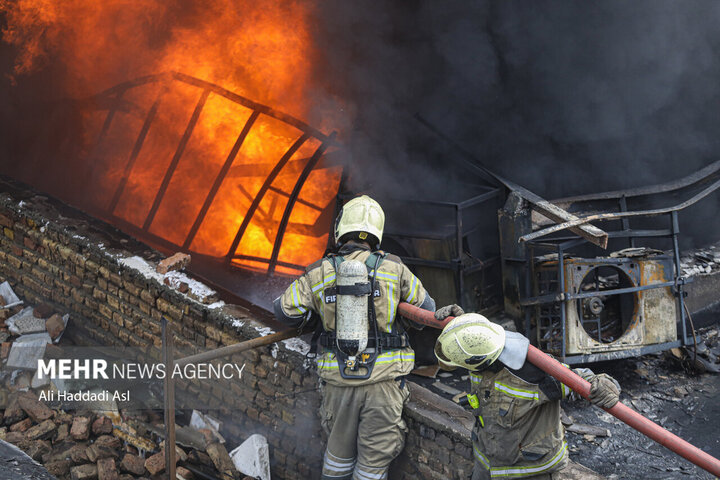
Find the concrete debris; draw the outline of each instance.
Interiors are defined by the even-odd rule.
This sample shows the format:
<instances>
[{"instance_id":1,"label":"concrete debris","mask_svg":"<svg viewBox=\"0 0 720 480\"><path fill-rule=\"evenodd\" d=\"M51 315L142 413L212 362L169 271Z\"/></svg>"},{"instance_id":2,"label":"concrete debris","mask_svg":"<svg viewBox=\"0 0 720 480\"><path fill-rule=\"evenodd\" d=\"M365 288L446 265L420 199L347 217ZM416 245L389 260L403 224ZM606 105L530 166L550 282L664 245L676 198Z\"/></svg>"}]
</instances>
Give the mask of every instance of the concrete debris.
<instances>
[{"instance_id":1,"label":"concrete debris","mask_svg":"<svg viewBox=\"0 0 720 480\"><path fill-rule=\"evenodd\" d=\"M18 313L4 321L10 332L15 335L20 335L45 331L45 320L36 318L33 313L33 307L26 307Z\"/></svg>"},{"instance_id":2,"label":"concrete debris","mask_svg":"<svg viewBox=\"0 0 720 480\"><path fill-rule=\"evenodd\" d=\"M177 271L182 270L189 265L191 260L191 256L183 253L178 252L171 256L159 262L156 268L156 272L161 274L165 274L171 271Z\"/></svg>"},{"instance_id":3,"label":"concrete debris","mask_svg":"<svg viewBox=\"0 0 720 480\"><path fill-rule=\"evenodd\" d=\"M47 344L52 342L50 335L46 332L25 335L21 336L14 341L10 350L6 366L13 369L37 370L37 360L43 358Z\"/></svg>"},{"instance_id":4,"label":"concrete debris","mask_svg":"<svg viewBox=\"0 0 720 480\"><path fill-rule=\"evenodd\" d=\"M452 387L440 382L441 381L437 381L432 384L432 386L448 395L454 396L459 394L462 393L461 390L455 389L457 388Z\"/></svg>"},{"instance_id":5,"label":"concrete debris","mask_svg":"<svg viewBox=\"0 0 720 480\"><path fill-rule=\"evenodd\" d=\"M233 462L224 446L218 442L215 442L208 445L206 451L212 462L222 477L232 479L234 476L235 467Z\"/></svg>"},{"instance_id":6,"label":"concrete debris","mask_svg":"<svg viewBox=\"0 0 720 480\"><path fill-rule=\"evenodd\" d=\"M2 297L2 305L0 305L0 309L9 309L23 303L17 296L12 289L7 281L4 281L0 286L0 297Z\"/></svg>"},{"instance_id":7,"label":"concrete debris","mask_svg":"<svg viewBox=\"0 0 720 480\"><path fill-rule=\"evenodd\" d=\"M234 466L240 473L263 480L270 480L270 473L269 450L267 439L262 435L258 434L254 434L230 453Z\"/></svg>"},{"instance_id":8,"label":"concrete debris","mask_svg":"<svg viewBox=\"0 0 720 480\"><path fill-rule=\"evenodd\" d=\"M190 422L190 426L198 430L198 431L209 430L214 438L221 443L225 443L225 439L220 435L219 431L221 428L221 422L196 410L193 410Z\"/></svg>"}]
</instances>

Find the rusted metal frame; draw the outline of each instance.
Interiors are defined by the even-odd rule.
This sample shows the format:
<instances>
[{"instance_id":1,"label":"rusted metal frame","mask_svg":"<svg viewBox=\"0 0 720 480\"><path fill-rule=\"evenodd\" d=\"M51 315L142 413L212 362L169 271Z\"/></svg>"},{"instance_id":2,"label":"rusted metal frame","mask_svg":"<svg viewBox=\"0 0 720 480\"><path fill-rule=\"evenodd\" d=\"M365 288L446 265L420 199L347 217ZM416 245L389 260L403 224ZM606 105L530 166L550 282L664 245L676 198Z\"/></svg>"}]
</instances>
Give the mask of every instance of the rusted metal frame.
<instances>
[{"instance_id":1,"label":"rusted metal frame","mask_svg":"<svg viewBox=\"0 0 720 480\"><path fill-rule=\"evenodd\" d=\"M276 165L268 176L258 192L250 207L244 216L243 221L226 255L227 262L230 261L236 250L259 205L263 199L269 187L292 156L311 136L304 132L293 144L286 152Z\"/></svg>"},{"instance_id":2,"label":"rusted metal frame","mask_svg":"<svg viewBox=\"0 0 720 480\"><path fill-rule=\"evenodd\" d=\"M557 248L558 256L558 287L560 295L565 296L565 283L564 260L564 253L563 244L559 244ZM561 357L564 362L566 355L566 313L567 301L562 301L560 306L561 328Z\"/></svg>"},{"instance_id":3,"label":"rusted metal frame","mask_svg":"<svg viewBox=\"0 0 720 480\"><path fill-rule=\"evenodd\" d=\"M643 355L659 352L682 346L681 341L677 341L657 344L636 348L622 350L618 350L607 352L582 355L572 355L565 358L565 363L569 365L592 363L605 360L615 360L624 358L639 357Z\"/></svg>"},{"instance_id":4,"label":"rusted metal frame","mask_svg":"<svg viewBox=\"0 0 720 480\"><path fill-rule=\"evenodd\" d=\"M175 479L176 462L175 419L175 382L172 374L174 366L174 335L172 331L172 326L168 324L168 320L163 316L161 322L162 348L162 357L166 372L164 380L164 407L165 441L164 447L165 453L165 469L169 479Z\"/></svg>"},{"instance_id":5,"label":"rusted metal frame","mask_svg":"<svg viewBox=\"0 0 720 480\"><path fill-rule=\"evenodd\" d=\"M651 230L637 230L615 231L607 231L609 239L628 238L639 238L662 237L670 237L672 233L670 229L663 229ZM565 236L561 237L553 237L553 240L560 241L568 240L576 237Z\"/></svg>"},{"instance_id":6,"label":"rusted metal frame","mask_svg":"<svg viewBox=\"0 0 720 480\"><path fill-rule=\"evenodd\" d=\"M297 203L307 206L313 209L322 212L323 208L305 200L298 198ZM270 190L279 195L286 197L290 197L291 195L275 187L270 186Z\"/></svg>"},{"instance_id":7,"label":"rusted metal frame","mask_svg":"<svg viewBox=\"0 0 720 480\"><path fill-rule=\"evenodd\" d=\"M613 191L569 197L561 198L552 200L553 203L574 203L601 200L608 200L619 199L622 197L630 198L671 192L682 189L710 178L714 174L720 171L720 159L707 166L685 177L670 182L631 189Z\"/></svg>"},{"instance_id":8,"label":"rusted metal frame","mask_svg":"<svg viewBox=\"0 0 720 480\"><path fill-rule=\"evenodd\" d=\"M99 97L112 95L122 91L126 91L130 89L150 83L158 80L167 79L169 74L165 73L161 73L159 74L153 74L144 76L128 81L121 83L103 91L92 97Z\"/></svg>"},{"instance_id":9,"label":"rusted metal frame","mask_svg":"<svg viewBox=\"0 0 720 480\"><path fill-rule=\"evenodd\" d=\"M215 93L243 106L282 121L315 138L324 143L334 144L334 140L324 134L306 123L296 118L267 106L253 101L228 90L215 84L178 72L172 72L172 76L177 80L191 85L210 90Z\"/></svg>"},{"instance_id":10,"label":"rusted metal frame","mask_svg":"<svg viewBox=\"0 0 720 480\"><path fill-rule=\"evenodd\" d=\"M272 237L272 227L269 227L265 224L273 223L272 217L277 201L277 196L275 196L272 201L267 213L262 207L258 207L258 214L261 218L259 219L261 223L263 223L262 227L265 232L265 235L268 240ZM253 198L252 194L240 184L238 184L238 188L243 195L252 203Z\"/></svg>"},{"instance_id":11,"label":"rusted metal frame","mask_svg":"<svg viewBox=\"0 0 720 480\"><path fill-rule=\"evenodd\" d=\"M328 143L322 142L315 151L298 178L286 204L283 216L278 227L268 269L268 273L272 274L277 264L279 253L287 226L296 202L305 183L310 174L329 145ZM328 138L332 143L336 135L336 132L332 132Z\"/></svg>"},{"instance_id":12,"label":"rusted metal frame","mask_svg":"<svg viewBox=\"0 0 720 480\"><path fill-rule=\"evenodd\" d=\"M269 172L271 165L254 163L250 164L243 163L238 165L233 166L228 173L228 177L232 178L241 177L265 177ZM288 174L300 173L305 164L309 161L310 157L305 157L298 159L294 159L289 162L284 171ZM332 168L341 166L327 161L326 154L317 165L315 169L324 168Z\"/></svg>"},{"instance_id":13,"label":"rusted metal frame","mask_svg":"<svg viewBox=\"0 0 720 480\"><path fill-rule=\"evenodd\" d=\"M466 167L497 185L502 185L515 192L534 206L539 213L556 222L561 222L576 219L574 215L547 201L532 192L496 174L483 165L475 156L440 131L417 113L414 117L427 128L450 144L463 155L462 162ZM573 228L573 232L602 248L606 248L608 239L607 234L595 226L582 224Z\"/></svg>"},{"instance_id":14,"label":"rusted metal frame","mask_svg":"<svg viewBox=\"0 0 720 480\"><path fill-rule=\"evenodd\" d=\"M193 363L193 364L204 363L220 358L233 355L244 351L278 342L282 340L299 336L302 332L298 329L293 328L248 340L235 344L196 354L176 359L174 364L181 367Z\"/></svg>"},{"instance_id":15,"label":"rusted metal frame","mask_svg":"<svg viewBox=\"0 0 720 480\"><path fill-rule=\"evenodd\" d=\"M182 246L183 249L188 249L195 237L216 195L239 151L246 138L260 114L257 110L250 115L226 159L221 169L218 173L212 186Z\"/></svg>"},{"instance_id":16,"label":"rusted metal frame","mask_svg":"<svg viewBox=\"0 0 720 480\"><path fill-rule=\"evenodd\" d=\"M620 211L625 212L628 210L627 205L626 196L624 195L620 197L619 202ZM626 232L630 230L630 223L628 218L623 218L621 221L622 230ZM632 236L628 236L629 245L630 249L635 247L635 238Z\"/></svg>"},{"instance_id":17,"label":"rusted metal frame","mask_svg":"<svg viewBox=\"0 0 720 480\"><path fill-rule=\"evenodd\" d=\"M160 186L158 190L151 208L147 216L143 225L143 230L149 230L176 169L191 136L210 93L210 90L204 90L201 95L197 103L170 163Z\"/></svg>"},{"instance_id":18,"label":"rusted metal frame","mask_svg":"<svg viewBox=\"0 0 720 480\"><path fill-rule=\"evenodd\" d=\"M174 252L181 248L180 246L170 241L160 237L150 232L145 231L122 218L115 215L111 215L110 220L113 225L129 234L136 236L144 241L152 243L156 246L169 252Z\"/></svg>"},{"instance_id":19,"label":"rusted metal frame","mask_svg":"<svg viewBox=\"0 0 720 480\"><path fill-rule=\"evenodd\" d=\"M676 291L680 313L683 339L682 340L683 345L688 344L686 318L684 304L684 294L682 282L678 282L680 275L680 268L681 264L678 237L680 231L679 226L678 212L677 210L670 213L670 218L672 234L673 250L673 260L675 264L675 273Z\"/></svg>"},{"instance_id":20,"label":"rusted metal frame","mask_svg":"<svg viewBox=\"0 0 720 480\"><path fill-rule=\"evenodd\" d=\"M269 264L270 259L266 258L249 255L241 254L236 254L231 258L239 260L247 260L260 262ZM306 266L278 260L276 265L291 268L295 268L300 270L304 270Z\"/></svg>"},{"instance_id":21,"label":"rusted metal frame","mask_svg":"<svg viewBox=\"0 0 720 480\"><path fill-rule=\"evenodd\" d=\"M98 150L109 130L117 110L117 105L125 91L123 90L114 95L112 100L111 100L113 107L109 109L102 127L88 157L92 162L96 158ZM94 169L89 167L85 176L86 184L92 183L93 173Z\"/></svg>"},{"instance_id":22,"label":"rusted metal frame","mask_svg":"<svg viewBox=\"0 0 720 480\"><path fill-rule=\"evenodd\" d=\"M328 142L329 137L301 120L262 104L253 101L217 85L179 72L172 71L149 75L119 84L96 95L93 97L100 97L114 94L118 91L125 90L136 87L159 80L172 79L203 89L207 89L215 93L243 106L271 117L275 118L317 138L323 142Z\"/></svg>"},{"instance_id":23,"label":"rusted metal frame","mask_svg":"<svg viewBox=\"0 0 720 480\"><path fill-rule=\"evenodd\" d=\"M569 221L539 230L530 234L520 237L518 241L528 242L549 234L574 227L593 221L598 221L615 220L627 217L656 216L667 214L684 209L696 203L715 191L720 187L720 180L718 180L686 201L674 206L665 208L639 211L605 213L588 215Z\"/></svg>"},{"instance_id":24,"label":"rusted metal frame","mask_svg":"<svg viewBox=\"0 0 720 480\"><path fill-rule=\"evenodd\" d=\"M478 204L483 203L502 194L502 190L498 188L495 188L490 191L482 194L477 195L477 196L459 203L459 208L464 209L469 208Z\"/></svg>"},{"instance_id":25,"label":"rusted metal frame","mask_svg":"<svg viewBox=\"0 0 720 480\"><path fill-rule=\"evenodd\" d=\"M132 170L143 145L150 127L155 117L161 100L167 91L168 85L164 84L156 96L155 100L148 112L142 127L125 168L121 181L117 188L109 206L108 211L112 215L123 193Z\"/></svg>"},{"instance_id":26,"label":"rusted metal frame","mask_svg":"<svg viewBox=\"0 0 720 480\"><path fill-rule=\"evenodd\" d=\"M456 239L456 257L454 260L457 266L455 270L456 296L456 303L462 306L462 295L464 280L464 274L462 270L463 238L463 233L462 210L459 204L455 206Z\"/></svg>"}]
</instances>

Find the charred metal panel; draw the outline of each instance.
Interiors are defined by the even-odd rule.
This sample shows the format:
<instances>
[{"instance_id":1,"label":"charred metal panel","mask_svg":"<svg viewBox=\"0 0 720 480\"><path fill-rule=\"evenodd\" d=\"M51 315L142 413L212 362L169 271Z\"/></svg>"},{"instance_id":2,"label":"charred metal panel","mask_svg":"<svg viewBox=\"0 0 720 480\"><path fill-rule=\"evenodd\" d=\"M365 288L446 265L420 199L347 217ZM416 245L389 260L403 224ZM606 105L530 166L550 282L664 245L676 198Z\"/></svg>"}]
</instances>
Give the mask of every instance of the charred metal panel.
<instances>
[{"instance_id":1,"label":"charred metal panel","mask_svg":"<svg viewBox=\"0 0 720 480\"><path fill-rule=\"evenodd\" d=\"M662 254L644 258L567 258L564 263L564 289L567 301L538 305L535 309L539 344L549 351L560 355L563 337L561 325L560 307L565 309L565 332L564 339L566 355L583 355L614 352L675 341L677 337L677 302L671 288L665 285L673 281L673 259ZM543 295L557 290L557 261L546 261L536 268L536 294Z\"/></svg>"}]
</instances>

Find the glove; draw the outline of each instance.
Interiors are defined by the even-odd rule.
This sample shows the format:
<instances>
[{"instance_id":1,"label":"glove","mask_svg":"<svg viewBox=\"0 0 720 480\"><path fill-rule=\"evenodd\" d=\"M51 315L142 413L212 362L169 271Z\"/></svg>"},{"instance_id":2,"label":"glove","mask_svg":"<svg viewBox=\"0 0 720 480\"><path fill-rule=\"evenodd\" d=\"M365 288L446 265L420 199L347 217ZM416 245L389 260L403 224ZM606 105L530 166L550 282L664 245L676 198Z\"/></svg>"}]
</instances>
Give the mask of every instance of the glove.
<instances>
[{"instance_id":1,"label":"glove","mask_svg":"<svg viewBox=\"0 0 720 480\"><path fill-rule=\"evenodd\" d=\"M591 384L589 399L593 404L605 409L613 407L619 400L621 389L617 381L607 374L597 374L599 375L594 375L588 380Z\"/></svg>"},{"instance_id":2,"label":"glove","mask_svg":"<svg viewBox=\"0 0 720 480\"><path fill-rule=\"evenodd\" d=\"M459 305L453 304L442 307L435 312L435 319L439 321L444 321L447 317L452 316L456 317L465 313L463 309Z\"/></svg>"}]
</instances>

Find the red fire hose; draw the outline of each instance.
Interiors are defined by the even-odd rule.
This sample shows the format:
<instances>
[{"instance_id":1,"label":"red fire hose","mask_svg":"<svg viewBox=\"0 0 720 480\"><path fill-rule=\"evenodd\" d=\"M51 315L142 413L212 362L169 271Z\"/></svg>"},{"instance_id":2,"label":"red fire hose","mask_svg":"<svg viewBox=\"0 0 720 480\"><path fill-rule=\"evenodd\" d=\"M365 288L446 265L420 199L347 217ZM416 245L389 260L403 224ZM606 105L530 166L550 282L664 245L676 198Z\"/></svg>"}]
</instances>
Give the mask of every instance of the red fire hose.
<instances>
[{"instance_id":1,"label":"red fire hose","mask_svg":"<svg viewBox=\"0 0 720 480\"><path fill-rule=\"evenodd\" d=\"M670 432L618 401L614 407L604 410L645 435L696 465L716 476L720 476L720 460L710 455ZM588 398L590 391L590 383L586 381L556 360L530 344L526 360L556 379L560 381L585 398ZM442 328L454 317L449 317L441 322L435 319L433 313L419 308L402 301L397 308L402 316L418 323L436 328Z\"/></svg>"}]
</instances>

